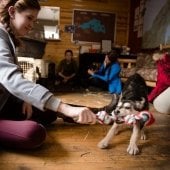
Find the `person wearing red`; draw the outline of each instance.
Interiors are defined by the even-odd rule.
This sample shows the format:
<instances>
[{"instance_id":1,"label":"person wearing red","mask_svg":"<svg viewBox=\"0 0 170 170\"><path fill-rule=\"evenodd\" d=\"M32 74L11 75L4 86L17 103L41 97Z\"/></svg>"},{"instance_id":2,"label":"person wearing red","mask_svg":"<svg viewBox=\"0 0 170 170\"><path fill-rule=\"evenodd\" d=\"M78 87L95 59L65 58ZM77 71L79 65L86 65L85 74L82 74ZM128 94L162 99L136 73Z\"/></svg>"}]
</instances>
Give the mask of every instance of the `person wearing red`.
<instances>
[{"instance_id":1,"label":"person wearing red","mask_svg":"<svg viewBox=\"0 0 170 170\"><path fill-rule=\"evenodd\" d=\"M153 102L154 99L165 90L170 86L170 54L166 53L162 54L157 54L153 55L153 59L156 61L157 67L157 79L156 86L151 92L148 96L148 100L149 102Z\"/></svg>"},{"instance_id":2,"label":"person wearing red","mask_svg":"<svg viewBox=\"0 0 170 170\"><path fill-rule=\"evenodd\" d=\"M156 86L151 92L148 96L148 101L152 103L153 101L153 104L156 110L162 113L165 113L169 114L170 112L170 101L168 100L168 96L170 96L170 54L167 52L163 53L157 53L153 55L153 59L156 61L157 67L157 79Z\"/></svg>"}]
</instances>

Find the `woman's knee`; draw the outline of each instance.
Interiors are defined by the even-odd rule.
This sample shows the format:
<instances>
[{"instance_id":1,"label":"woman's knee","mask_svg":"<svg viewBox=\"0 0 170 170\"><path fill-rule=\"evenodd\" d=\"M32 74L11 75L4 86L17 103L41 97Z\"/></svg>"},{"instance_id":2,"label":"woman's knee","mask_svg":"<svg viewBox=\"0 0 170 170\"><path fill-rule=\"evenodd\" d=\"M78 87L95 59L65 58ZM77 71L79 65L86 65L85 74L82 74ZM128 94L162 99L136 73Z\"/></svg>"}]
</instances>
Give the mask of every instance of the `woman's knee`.
<instances>
[{"instance_id":1,"label":"woman's knee","mask_svg":"<svg viewBox=\"0 0 170 170\"><path fill-rule=\"evenodd\" d=\"M16 121L4 120L0 120L0 143L4 146L11 147L9 148L28 149L35 148L39 146L45 141L46 135L46 131L44 127L42 125L35 122L26 120L27 121Z\"/></svg>"},{"instance_id":2,"label":"woman's knee","mask_svg":"<svg viewBox=\"0 0 170 170\"><path fill-rule=\"evenodd\" d=\"M46 130L43 125L37 123L32 121L30 121L31 123L29 130L28 128L26 135L25 133L26 144L27 146L25 147L31 148L35 148L40 146L45 141L46 135Z\"/></svg>"},{"instance_id":3,"label":"woman's knee","mask_svg":"<svg viewBox=\"0 0 170 170\"><path fill-rule=\"evenodd\" d=\"M169 100L170 92L170 87L164 91L157 97L155 99L153 102L154 107L157 111L161 113L170 114L170 104Z\"/></svg>"}]
</instances>

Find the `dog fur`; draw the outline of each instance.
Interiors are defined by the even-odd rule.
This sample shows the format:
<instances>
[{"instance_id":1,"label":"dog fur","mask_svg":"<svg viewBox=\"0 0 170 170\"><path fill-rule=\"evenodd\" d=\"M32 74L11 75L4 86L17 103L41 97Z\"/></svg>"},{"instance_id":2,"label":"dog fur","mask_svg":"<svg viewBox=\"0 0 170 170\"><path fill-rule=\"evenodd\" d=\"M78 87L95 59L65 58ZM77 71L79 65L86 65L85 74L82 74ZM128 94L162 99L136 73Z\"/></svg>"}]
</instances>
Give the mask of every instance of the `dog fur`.
<instances>
[{"instance_id":1,"label":"dog fur","mask_svg":"<svg viewBox=\"0 0 170 170\"><path fill-rule=\"evenodd\" d=\"M140 75L136 73L128 78L123 87L122 93L121 94L119 98L118 97L118 96L114 94L111 103L107 106L105 108L106 111L109 112L112 110L111 115L115 114L118 118L113 124L111 128L105 137L99 142L98 147L102 149L104 149L108 147L109 143L114 136L118 133L118 127L122 125L121 123L122 117L123 117L130 114L135 114L139 112L144 110L148 110L149 104L147 99L147 95L148 93L146 84L144 80ZM144 122L143 122L139 120L134 124L133 125L133 129L128 148L127 147L127 152L132 155L136 155L139 151L137 144L138 138L141 133L141 139L145 140L147 138L146 137L143 130Z\"/></svg>"}]
</instances>

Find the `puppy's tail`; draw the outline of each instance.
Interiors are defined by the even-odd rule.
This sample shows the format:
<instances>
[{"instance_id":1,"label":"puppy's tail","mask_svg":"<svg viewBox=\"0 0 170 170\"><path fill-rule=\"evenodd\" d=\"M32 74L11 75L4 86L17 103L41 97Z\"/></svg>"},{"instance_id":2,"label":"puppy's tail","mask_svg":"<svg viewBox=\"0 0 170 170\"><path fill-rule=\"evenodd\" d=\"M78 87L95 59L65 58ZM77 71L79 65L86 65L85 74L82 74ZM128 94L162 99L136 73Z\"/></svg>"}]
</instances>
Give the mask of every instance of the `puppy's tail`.
<instances>
[{"instance_id":1,"label":"puppy's tail","mask_svg":"<svg viewBox=\"0 0 170 170\"><path fill-rule=\"evenodd\" d=\"M98 113L99 111L103 111L103 110L107 112L109 114L115 109L117 104L119 100L119 95L117 94L112 94L112 97L111 102L107 105L101 108L90 108L94 113Z\"/></svg>"}]
</instances>

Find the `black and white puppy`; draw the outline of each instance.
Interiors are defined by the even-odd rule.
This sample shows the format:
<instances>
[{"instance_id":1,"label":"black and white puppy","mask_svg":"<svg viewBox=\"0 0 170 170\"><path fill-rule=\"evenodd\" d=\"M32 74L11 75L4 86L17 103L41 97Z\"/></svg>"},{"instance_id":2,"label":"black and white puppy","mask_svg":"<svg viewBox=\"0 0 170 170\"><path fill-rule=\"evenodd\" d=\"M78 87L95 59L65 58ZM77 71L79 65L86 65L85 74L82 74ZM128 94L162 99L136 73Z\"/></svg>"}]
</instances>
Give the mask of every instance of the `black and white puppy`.
<instances>
[{"instance_id":1,"label":"black and white puppy","mask_svg":"<svg viewBox=\"0 0 170 170\"><path fill-rule=\"evenodd\" d=\"M148 110L149 106L148 100L147 99L147 95L148 93L146 84L144 80L140 75L136 73L128 78L123 87L123 88L122 92L119 98L115 95L114 94L113 99L109 105L104 108L108 112L112 111L111 113L114 118L114 122L111 128L105 137L99 142L98 147L102 149L107 148L111 140L118 132L118 128L125 120L124 118L130 115L134 115L144 110ZM146 137L143 130L143 127L148 119L147 118L145 122L144 120L146 119L138 119L133 125L133 130L128 148L127 147L127 152L132 155L136 155L139 151L138 146L137 148L137 143L139 135L141 134L141 139L145 139ZM149 115L145 115L143 116L147 116Z\"/></svg>"}]
</instances>

